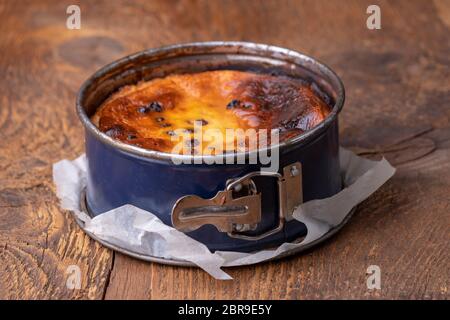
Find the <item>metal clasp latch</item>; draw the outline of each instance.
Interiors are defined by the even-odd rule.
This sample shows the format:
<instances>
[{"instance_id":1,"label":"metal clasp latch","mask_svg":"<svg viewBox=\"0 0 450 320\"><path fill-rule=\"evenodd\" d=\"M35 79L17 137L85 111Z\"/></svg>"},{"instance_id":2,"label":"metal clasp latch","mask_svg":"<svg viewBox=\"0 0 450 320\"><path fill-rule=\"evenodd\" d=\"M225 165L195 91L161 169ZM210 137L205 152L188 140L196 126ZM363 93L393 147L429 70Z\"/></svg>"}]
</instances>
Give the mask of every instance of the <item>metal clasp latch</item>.
<instances>
[{"instance_id":1,"label":"metal clasp latch","mask_svg":"<svg viewBox=\"0 0 450 320\"><path fill-rule=\"evenodd\" d=\"M189 195L181 198L177 201L172 210L172 223L175 228L184 232L193 231L206 224L214 225L219 231L227 233L230 237L248 240L258 240L274 234L282 230L286 221L291 220L294 209L303 202L301 164L297 162L283 168L283 174L263 171L252 172L240 178L227 181L226 189L218 192L212 199L206 199L193 195ZM261 221L261 194L256 190L256 186L252 178L257 176L273 177L277 179L279 204L278 223L274 228L264 233L256 235L244 234L248 231L254 230Z\"/></svg>"}]
</instances>

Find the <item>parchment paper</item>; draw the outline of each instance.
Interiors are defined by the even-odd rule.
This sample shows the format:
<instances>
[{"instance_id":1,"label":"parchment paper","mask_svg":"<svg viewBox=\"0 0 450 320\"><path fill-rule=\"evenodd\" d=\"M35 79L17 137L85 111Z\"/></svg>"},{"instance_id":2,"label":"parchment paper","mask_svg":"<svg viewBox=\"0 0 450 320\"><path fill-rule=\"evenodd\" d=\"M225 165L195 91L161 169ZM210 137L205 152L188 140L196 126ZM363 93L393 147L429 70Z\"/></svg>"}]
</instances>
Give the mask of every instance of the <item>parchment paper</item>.
<instances>
[{"instance_id":1,"label":"parchment paper","mask_svg":"<svg viewBox=\"0 0 450 320\"><path fill-rule=\"evenodd\" d=\"M349 150L341 148L340 153L341 173L344 180L345 188L337 194L329 198L311 201L301 204L294 212L294 218L306 225L308 232L304 240L298 243L285 243L274 249L260 251L256 253L244 253L225 251L218 251L211 253L206 246L171 227L164 224L154 214L131 205L125 205L92 218L80 209L80 196L86 185L86 159L84 154L74 161L64 160L58 162L53 165L53 177L61 207L72 212L79 219L85 223L85 230L101 239L115 245L139 253L169 259L185 260L193 263L207 272L216 279L227 280L232 279L221 267L245 265L261 262L275 257L287 251L300 248L323 236L332 228L340 224L354 207L372 194L394 174L395 170L384 158L380 161L373 161L357 156Z\"/></svg>"}]
</instances>

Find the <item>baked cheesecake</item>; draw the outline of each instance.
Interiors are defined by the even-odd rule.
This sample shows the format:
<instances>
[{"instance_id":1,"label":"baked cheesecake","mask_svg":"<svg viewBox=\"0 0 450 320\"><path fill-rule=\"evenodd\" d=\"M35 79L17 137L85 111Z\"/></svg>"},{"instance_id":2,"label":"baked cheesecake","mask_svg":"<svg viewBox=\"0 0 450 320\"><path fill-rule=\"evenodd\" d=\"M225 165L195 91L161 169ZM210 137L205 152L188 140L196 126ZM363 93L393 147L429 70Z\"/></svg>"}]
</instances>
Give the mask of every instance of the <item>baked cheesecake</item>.
<instances>
[{"instance_id":1,"label":"baked cheesecake","mask_svg":"<svg viewBox=\"0 0 450 320\"><path fill-rule=\"evenodd\" d=\"M327 117L331 110L331 99L319 89L315 84L289 77L230 70L218 70L187 74L175 74L123 87L106 99L91 118L94 124L107 135L122 142L150 150L172 153L183 153L177 146L183 138L183 145L189 149L190 154L206 153L213 154L250 150L262 146L249 143L248 137L244 139L244 143L235 136L231 139L219 139L218 134L225 138L231 129L256 132L257 137L265 130L270 138L271 129L278 129L280 142L292 138L305 132L316 126Z\"/></svg>"}]
</instances>

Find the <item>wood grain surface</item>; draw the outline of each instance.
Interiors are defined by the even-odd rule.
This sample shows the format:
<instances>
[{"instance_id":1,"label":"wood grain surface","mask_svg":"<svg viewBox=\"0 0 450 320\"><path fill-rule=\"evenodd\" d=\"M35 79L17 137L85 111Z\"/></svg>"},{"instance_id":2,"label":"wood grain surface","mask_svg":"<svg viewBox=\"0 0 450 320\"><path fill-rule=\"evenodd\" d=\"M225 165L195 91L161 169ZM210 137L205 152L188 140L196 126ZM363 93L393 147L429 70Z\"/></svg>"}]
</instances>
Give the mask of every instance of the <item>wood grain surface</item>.
<instances>
[{"instance_id":1,"label":"wood grain surface","mask_svg":"<svg viewBox=\"0 0 450 320\"><path fill-rule=\"evenodd\" d=\"M0 299L159 299L188 298L261 299L364 298L449 299L450 153L450 0L346 1L311 0L181 1L11 1L1 0L0 5ZM74 102L77 91L84 79L104 64L127 54L147 48L182 42L208 40L240 40L273 44L301 51L329 64L342 77L347 93L347 101L340 118L341 143L361 154L372 157L386 156L398 169L396 175L376 193L360 205L354 217L342 231L324 244L302 255L257 266L228 269L234 281L217 281L199 269L172 267L143 262L112 252L91 240L79 230L69 213L59 209L52 180L52 163L64 158L73 159L83 152L83 131L75 113ZM66 6L79 3L81 10L81 30L66 29ZM366 9L372 3L381 7L382 30L368 30ZM378 265L381 270L381 290L367 290L366 270L369 265ZM66 286L69 265L77 265L81 271L81 289L70 289Z\"/></svg>"}]
</instances>

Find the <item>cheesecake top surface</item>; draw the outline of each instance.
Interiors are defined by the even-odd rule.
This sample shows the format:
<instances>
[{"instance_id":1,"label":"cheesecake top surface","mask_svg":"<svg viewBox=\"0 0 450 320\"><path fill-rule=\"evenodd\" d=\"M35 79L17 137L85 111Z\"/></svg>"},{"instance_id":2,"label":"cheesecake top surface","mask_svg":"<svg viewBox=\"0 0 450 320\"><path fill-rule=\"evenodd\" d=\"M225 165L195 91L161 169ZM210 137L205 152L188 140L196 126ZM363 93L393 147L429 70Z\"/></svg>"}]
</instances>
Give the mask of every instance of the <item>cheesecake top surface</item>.
<instances>
[{"instance_id":1,"label":"cheesecake top surface","mask_svg":"<svg viewBox=\"0 0 450 320\"><path fill-rule=\"evenodd\" d=\"M137 84L122 87L103 102L91 119L98 128L109 136L122 142L147 149L170 153L207 154L217 154L240 151L247 151L270 144L270 139L264 143L265 136L271 138L271 129L277 129L280 142L297 136L311 129L325 119L331 110L329 98L317 89L317 86L293 78L248 72L227 70L219 70L188 74L176 74L141 82Z\"/></svg>"}]
</instances>

